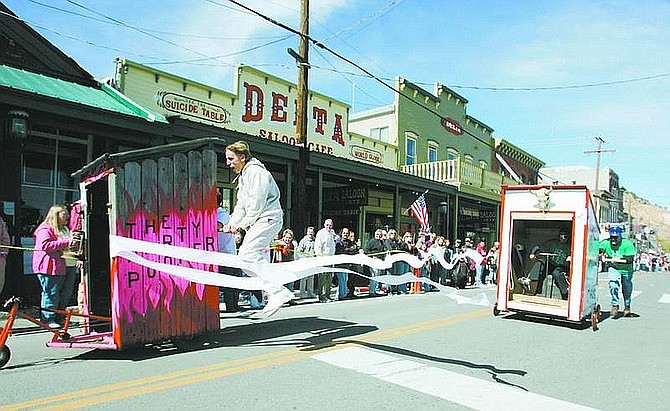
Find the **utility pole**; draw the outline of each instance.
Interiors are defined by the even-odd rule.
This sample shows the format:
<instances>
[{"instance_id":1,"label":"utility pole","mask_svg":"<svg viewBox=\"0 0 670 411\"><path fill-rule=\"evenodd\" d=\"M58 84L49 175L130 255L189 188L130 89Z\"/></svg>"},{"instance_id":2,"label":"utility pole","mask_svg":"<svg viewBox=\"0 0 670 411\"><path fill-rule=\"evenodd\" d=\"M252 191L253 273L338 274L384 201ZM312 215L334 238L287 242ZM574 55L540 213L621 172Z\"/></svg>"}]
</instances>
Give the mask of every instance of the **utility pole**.
<instances>
[{"instance_id":1,"label":"utility pole","mask_svg":"<svg viewBox=\"0 0 670 411\"><path fill-rule=\"evenodd\" d=\"M600 137L595 137L597 144L597 149L584 151L585 154L589 154L594 153L597 155L596 163L595 178L595 184L594 191L596 199L596 209L598 214L598 218L600 218L600 204L599 183L600 177L601 157L602 153L615 152L615 150L606 150L602 149L602 145L606 142Z\"/></svg>"},{"instance_id":2,"label":"utility pole","mask_svg":"<svg viewBox=\"0 0 670 411\"><path fill-rule=\"evenodd\" d=\"M292 202L291 223L296 233L304 233L304 229L309 225L309 216L306 200L306 182L307 166L309 162L308 135L307 131L308 125L308 96L309 90L308 83L309 57L309 0L301 0L300 32L299 53L289 48L288 53L295 58L298 69L296 112L296 133L299 150L299 159L296 165Z\"/></svg>"},{"instance_id":3,"label":"utility pole","mask_svg":"<svg viewBox=\"0 0 670 411\"><path fill-rule=\"evenodd\" d=\"M308 83L309 58L308 54L309 46L308 40L309 32L309 0L301 0L301 24L300 29L301 33L299 47L298 72L298 93L296 130L299 138L298 142L302 144L304 147L308 147L307 134L307 127L308 119L307 115Z\"/></svg>"}]
</instances>

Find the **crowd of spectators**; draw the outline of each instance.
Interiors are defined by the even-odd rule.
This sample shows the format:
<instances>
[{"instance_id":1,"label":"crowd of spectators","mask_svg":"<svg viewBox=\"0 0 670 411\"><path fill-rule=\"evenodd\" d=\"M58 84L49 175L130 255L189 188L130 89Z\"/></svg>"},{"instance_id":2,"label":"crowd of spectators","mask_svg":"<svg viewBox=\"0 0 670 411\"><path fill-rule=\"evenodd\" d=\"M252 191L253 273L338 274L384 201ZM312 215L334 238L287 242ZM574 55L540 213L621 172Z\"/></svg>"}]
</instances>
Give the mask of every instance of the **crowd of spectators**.
<instances>
[{"instance_id":1,"label":"crowd of spectators","mask_svg":"<svg viewBox=\"0 0 670 411\"><path fill-rule=\"evenodd\" d=\"M656 272L665 272L669 271L668 260L666 255L661 254L654 252L643 252L637 254L634 260L635 271Z\"/></svg>"},{"instance_id":2,"label":"crowd of spectators","mask_svg":"<svg viewBox=\"0 0 670 411\"><path fill-rule=\"evenodd\" d=\"M438 291L436 287L419 281L390 286L374 280L381 275L401 275L410 273L417 277L426 277L438 284L462 288L467 287L477 287L496 283L496 275L499 256L499 242L487 247L484 241L475 242L472 238L454 239L453 246L449 239L432 232L405 232L400 235L395 228L381 227L374 231L372 237L363 244L350 227L334 227L332 219L326 219L319 231L313 226L308 226L303 237L298 240L291 229L287 228L279 232L268 248L271 263L281 263L307 257L338 254L353 255L363 252L370 257L384 259L393 253L407 253L417 257L424 263L418 270L403 261L394 262L390 269L382 270L355 264L344 264L337 267L362 274L361 276L340 272L318 274L284 285L296 295L289 304L310 300L322 303L368 297L422 293ZM469 249L481 255L480 263L465 255ZM241 293L242 306L248 301L248 293Z\"/></svg>"}]
</instances>

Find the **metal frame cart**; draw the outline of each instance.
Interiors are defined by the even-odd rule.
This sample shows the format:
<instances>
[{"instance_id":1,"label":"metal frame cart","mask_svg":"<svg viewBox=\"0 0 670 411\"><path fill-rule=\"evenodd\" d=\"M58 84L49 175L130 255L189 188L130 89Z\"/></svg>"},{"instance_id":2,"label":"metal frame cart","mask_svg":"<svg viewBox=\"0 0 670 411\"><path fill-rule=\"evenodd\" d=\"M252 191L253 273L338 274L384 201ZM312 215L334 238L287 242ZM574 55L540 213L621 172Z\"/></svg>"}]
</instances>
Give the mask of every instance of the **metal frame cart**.
<instances>
[{"instance_id":1,"label":"metal frame cart","mask_svg":"<svg viewBox=\"0 0 670 411\"><path fill-rule=\"evenodd\" d=\"M0 331L0 368L9 361L10 351L6 344L16 317L25 318L53 333L48 347L120 350L132 346L181 337L188 337L220 329L218 287L194 283L146 268L119 257L110 257L110 234L157 243L214 251L218 248L216 228L216 199L217 151L223 153L224 142L216 137L189 141L101 156L72 175L80 182L84 267L80 286L83 297L77 312L62 312L67 322L61 330L50 329L18 308L18 299L7 301L11 314ZM166 261L166 256L160 262L217 272L218 267L184 261ZM70 325L71 315L81 319L77 328ZM153 255L146 258L159 258Z\"/></svg>"}]
</instances>

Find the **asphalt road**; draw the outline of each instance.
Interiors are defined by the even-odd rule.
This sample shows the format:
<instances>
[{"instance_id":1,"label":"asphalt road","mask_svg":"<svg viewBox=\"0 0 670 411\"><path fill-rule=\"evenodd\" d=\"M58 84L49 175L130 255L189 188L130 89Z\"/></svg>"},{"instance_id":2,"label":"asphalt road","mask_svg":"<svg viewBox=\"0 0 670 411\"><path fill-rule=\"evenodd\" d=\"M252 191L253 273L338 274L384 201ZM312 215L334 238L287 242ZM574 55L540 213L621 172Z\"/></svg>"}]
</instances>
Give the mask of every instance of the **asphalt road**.
<instances>
[{"instance_id":1,"label":"asphalt road","mask_svg":"<svg viewBox=\"0 0 670 411\"><path fill-rule=\"evenodd\" d=\"M324 304L304 304L284 308L268 319L258 312L222 315L222 331L193 339L122 351L105 351L45 348L48 333L20 329L7 341L13 353L10 361L0 372L0 409L202 409L243 408L325 410L539 409L666 410L670 401L666 373L670 366L666 348L670 333L665 316L670 306L670 274L636 273L632 317L615 319L608 318L609 304L606 281L600 281L600 300L604 314L598 331L593 332L588 324L582 325L512 314L493 317L492 306L459 304L439 293L370 298ZM475 298L484 292L493 304L494 288L460 290L461 295Z\"/></svg>"}]
</instances>

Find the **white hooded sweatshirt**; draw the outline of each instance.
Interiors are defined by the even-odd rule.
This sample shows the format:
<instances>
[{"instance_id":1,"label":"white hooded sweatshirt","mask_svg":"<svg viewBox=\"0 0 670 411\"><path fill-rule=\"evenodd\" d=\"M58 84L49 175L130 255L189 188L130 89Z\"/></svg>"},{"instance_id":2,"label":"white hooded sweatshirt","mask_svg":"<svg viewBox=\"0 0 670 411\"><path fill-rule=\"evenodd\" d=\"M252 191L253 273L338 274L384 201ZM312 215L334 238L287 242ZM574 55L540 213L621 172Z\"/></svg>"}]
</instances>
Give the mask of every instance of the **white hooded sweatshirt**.
<instances>
[{"instance_id":1,"label":"white hooded sweatshirt","mask_svg":"<svg viewBox=\"0 0 670 411\"><path fill-rule=\"evenodd\" d=\"M283 213L280 202L280 192L276 183L271 174L259 160L251 158L242 170L238 177L238 182L237 201L229 222L230 224L247 230L260 219L265 217L281 221L283 220Z\"/></svg>"}]
</instances>

